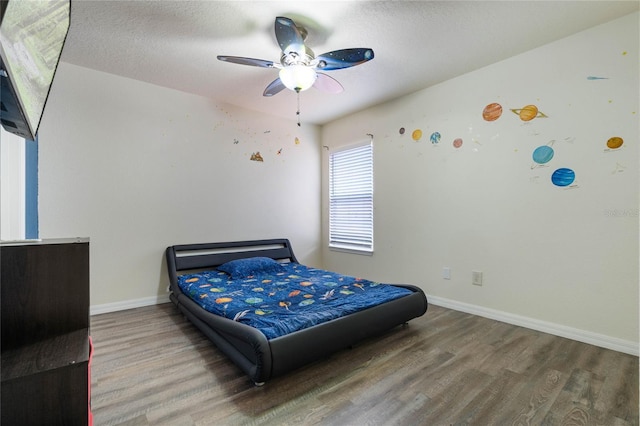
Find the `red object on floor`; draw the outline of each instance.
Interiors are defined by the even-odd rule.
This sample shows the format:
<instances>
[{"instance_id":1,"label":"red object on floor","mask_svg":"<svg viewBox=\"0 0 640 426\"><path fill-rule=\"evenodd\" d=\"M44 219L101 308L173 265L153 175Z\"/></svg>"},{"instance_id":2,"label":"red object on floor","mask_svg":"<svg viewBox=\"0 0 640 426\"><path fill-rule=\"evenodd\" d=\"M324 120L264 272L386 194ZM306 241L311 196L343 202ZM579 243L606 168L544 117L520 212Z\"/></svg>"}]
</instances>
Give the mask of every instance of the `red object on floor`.
<instances>
[{"instance_id":1,"label":"red object on floor","mask_svg":"<svg viewBox=\"0 0 640 426\"><path fill-rule=\"evenodd\" d=\"M88 367L88 405L89 403L88 410L88 426L93 426L93 415L91 411L91 367L93 355L93 351L94 349L91 337L89 335L89 341L90 349Z\"/></svg>"}]
</instances>

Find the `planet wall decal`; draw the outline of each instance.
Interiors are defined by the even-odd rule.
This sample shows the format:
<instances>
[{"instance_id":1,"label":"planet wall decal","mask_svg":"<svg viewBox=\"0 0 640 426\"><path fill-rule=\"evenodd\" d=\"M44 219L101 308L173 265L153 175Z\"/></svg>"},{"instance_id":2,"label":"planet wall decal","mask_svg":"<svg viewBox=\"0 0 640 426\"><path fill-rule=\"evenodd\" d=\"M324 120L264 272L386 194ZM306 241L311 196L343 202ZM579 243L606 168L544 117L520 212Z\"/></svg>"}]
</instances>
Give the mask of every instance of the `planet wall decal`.
<instances>
[{"instance_id":1,"label":"planet wall decal","mask_svg":"<svg viewBox=\"0 0 640 426\"><path fill-rule=\"evenodd\" d=\"M441 138L441 134L438 132L433 132L430 136L430 140L432 144L437 144L440 142Z\"/></svg>"},{"instance_id":2,"label":"planet wall decal","mask_svg":"<svg viewBox=\"0 0 640 426\"><path fill-rule=\"evenodd\" d=\"M620 148L623 144L623 139L619 137L611 137L607 142L606 144L608 148L612 149L616 149Z\"/></svg>"},{"instance_id":3,"label":"planet wall decal","mask_svg":"<svg viewBox=\"0 0 640 426\"><path fill-rule=\"evenodd\" d=\"M402 127L399 129L399 132L402 136L405 132L405 129L406 128Z\"/></svg>"},{"instance_id":4,"label":"planet wall decal","mask_svg":"<svg viewBox=\"0 0 640 426\"><path fill-rule=\"evenodd\" d=\"M453 142L453 147L456 148L460 148L463 144L463 140L460 138L456 138Z\"/></svg>"},{"instance_id":5,"label":"planet wall decal","mask_svg":"<svg viewBox=\"0 0 640 426\"><path fill-rule=\"evenodd\" d=\"M413 130L412 137L414 141L418 141L420 140L422 136L422 131L419 129Z\"/></svg>"},{"instance_id":6,"label":"planet wall decal","mask_svg":"<svg viewBox=\"0 0 640 426\"><path fill-rule=\"evenodd\" d=\"M544 164L548 162L552 159L554 155L554 151L552 147L547 145L537 147L532 154L533 161L539 164Z\"/></svg>"},{"instance_id":7,"label":"planet wall decal","mask_svg":"<svg viewBox=\"0 0 640 426\"><path fill-rule=\"evenodd\" d=\"M530 121L536 118L545 118L549 117L537 109L539 108L534 105L527 105L520 109L511 109L511 111L518 115L522 121Z\"/></svg>"},{"instance_id":8,"label":"planet wall decal","mask_svg":"<svg viewBox=\"0 0 640 426\"><path fill-rule=\"evenodd\" d=\"M551 180L554 185L561 187L565 187L570 185L574 182L575 178L575 173L572 169L566 168L560 168L552 173Z\"/></svg>"},{"instance_id":9,"label":"planet wall decal","mask_svg":"<svg viewBox=\"0 0 640 426\"><path fill-rule=\"evenodd\" d=\"M482 113L483 119L487 121L494 121L501 117L503 111L502 106L498 103L492 103L487 105L484 109Z\"/></svg>"}]
</instances>

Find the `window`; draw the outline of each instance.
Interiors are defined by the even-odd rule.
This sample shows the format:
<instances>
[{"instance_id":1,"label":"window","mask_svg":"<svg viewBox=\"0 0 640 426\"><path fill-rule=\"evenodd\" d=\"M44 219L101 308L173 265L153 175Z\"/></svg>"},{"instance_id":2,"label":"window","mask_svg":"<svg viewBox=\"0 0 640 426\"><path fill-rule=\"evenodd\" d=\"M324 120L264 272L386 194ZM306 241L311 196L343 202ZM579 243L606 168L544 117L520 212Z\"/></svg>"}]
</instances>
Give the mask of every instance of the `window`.
<instances>
[{"instance_id":1,"label":"window","mask_svg":"<svg viewBox=\"0 0 640 426\"><path fill-rule=\"evenodd\" d=\"M367 143L332 152L329 157L329 247L373 253L373 150L372 141Z\"/></svg>"}]
</instances>

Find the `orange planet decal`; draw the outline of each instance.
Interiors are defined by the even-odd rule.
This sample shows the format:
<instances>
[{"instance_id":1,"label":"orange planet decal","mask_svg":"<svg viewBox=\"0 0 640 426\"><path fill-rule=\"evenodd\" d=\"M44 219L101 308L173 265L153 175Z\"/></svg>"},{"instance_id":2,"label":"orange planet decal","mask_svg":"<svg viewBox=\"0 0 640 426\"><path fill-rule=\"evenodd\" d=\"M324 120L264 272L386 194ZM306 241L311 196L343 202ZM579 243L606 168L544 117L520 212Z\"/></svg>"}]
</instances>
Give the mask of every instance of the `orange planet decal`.
<instances>
[{"instance_id":1,"label":"orange planet decal","mask_svg":"<svg viewBox=\"0 0 640 426\"><path fill-rule=\"evenodd\" d=\"M527 105L520 110L519 115L520 119L524 121L529 121L536 117L538 113L538 108L534 105Z\"/></svg>"},{"instance_id":2,"label":"orange planet decal","mask_svg":"<svg viewBox=\"0 0 640 426\"><path fill-rule=\"evenodd\" d=\"M520 109L511 109L511 111L518 115L522 121L530 121L536 118L545 118L549 117L537 109L539 108L534 105L527 105Z\"/></svg>"},{"instance_id":3,"label":"orange planet decal","mask_svg":"<svg viewBox=\"0 0 640 426\"><path fill-rule=\"evenodd\" d=\"M420 139L422 136L422 131L419 129L417 129L413 131L412 136L413 140L416 141L420 140Z\"/></svg>"},{"instance_id":4,"label":"orange planet decal","mask_svg":"<svg viewBox=\"0 0 640 426\"><path fill-rule=\"evenodd\" d=\"M482 113L483 119L487 121L494 121L498 119L501 115L503 110L501 105L497 103L492 103L487 105L484 109Z\"/></svg>"},{"instance_id":5,"label":"orange planet decal","mask_svg":"<svg viewBox=\"0 0 640 426\"><path fill-rule=\"evenodd\" d=\"M616 149L620 148L623 144L623 139L619 137L611 137L607 142L606 144L608 148L612 149Z\"/></svg>"},{"instance_id":6,"label":"orange planet decal","mask_svg":"<svg viewBox=\"0 0 640 426\"><path fill-rule=\"evenodd\" d=\"M463 140L460 138L456 138L453 142L453 146L456 148L460 148L463 144Z\"/></svg>"}]
</instances>

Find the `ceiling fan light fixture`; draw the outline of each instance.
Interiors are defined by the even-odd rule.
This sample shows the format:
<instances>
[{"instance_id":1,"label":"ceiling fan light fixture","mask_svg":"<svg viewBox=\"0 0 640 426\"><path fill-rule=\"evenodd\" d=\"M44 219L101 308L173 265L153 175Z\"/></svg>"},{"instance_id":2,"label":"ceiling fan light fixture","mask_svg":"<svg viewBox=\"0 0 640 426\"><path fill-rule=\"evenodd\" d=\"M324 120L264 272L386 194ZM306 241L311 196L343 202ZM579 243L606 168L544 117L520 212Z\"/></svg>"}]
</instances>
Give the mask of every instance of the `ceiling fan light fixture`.
<instances>
[{"instance_id":1,"label":"ceiling fan light fixture","mask_svg":"<svg viewBox=\"0 0 640 426\"><path fill-rule=\"evenodd\" d=\"M297 92L304 91L312 87L316 80L317 76L315 69L304 65L295 64L293 65L287 66L281 69L278 76L286 88Z\"/></svg>"}]
</instances>

